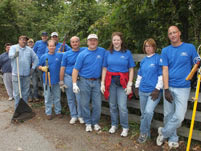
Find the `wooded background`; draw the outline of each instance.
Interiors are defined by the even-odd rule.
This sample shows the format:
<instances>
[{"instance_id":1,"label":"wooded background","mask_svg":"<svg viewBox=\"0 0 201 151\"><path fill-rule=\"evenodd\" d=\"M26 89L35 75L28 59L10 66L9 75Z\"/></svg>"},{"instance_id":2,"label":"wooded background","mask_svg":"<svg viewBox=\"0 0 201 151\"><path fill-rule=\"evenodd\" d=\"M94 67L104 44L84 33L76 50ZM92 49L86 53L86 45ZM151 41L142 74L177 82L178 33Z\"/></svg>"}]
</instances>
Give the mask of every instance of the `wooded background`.
<instances>
[{"instance_id":1,"label":"wooded background","mask_svg":"<svg viewBox=\"0 0 201 151\"><path fill-rule=\"evenodd\" d=\"M46 31L50 34L51 32L55 31L59 33L61 43L65 34L68 33L67 43L69 44L70 37L76 35L80 37L82 46L86 46L86 38L89 33L96 33L99 37L99 45L107 49L108 48L111 40L111 33L115 31L120 31L124 33L124 37L127 47L134 53L142 53L142 46L144 40L151 37L156 40L158 47L157 51L160 52L163 47L169 44L167 36L167 30L170 25L177 25L180 29L182 33L182 41L193 43L197 48L201 43L201 0L0 0L0 52L4 52L4 45L6 42L17 43L19 35L26 35L36 41L40 39L41 32Z\"/></svg>"}]
</instances>

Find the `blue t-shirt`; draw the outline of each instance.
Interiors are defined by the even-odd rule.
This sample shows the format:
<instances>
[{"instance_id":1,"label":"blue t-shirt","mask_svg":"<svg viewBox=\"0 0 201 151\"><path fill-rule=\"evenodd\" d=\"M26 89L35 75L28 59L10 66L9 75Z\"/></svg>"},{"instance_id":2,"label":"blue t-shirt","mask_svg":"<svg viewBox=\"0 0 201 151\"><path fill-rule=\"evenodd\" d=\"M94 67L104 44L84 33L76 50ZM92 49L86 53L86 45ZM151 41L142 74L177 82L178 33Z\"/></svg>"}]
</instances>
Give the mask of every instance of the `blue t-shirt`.
<instances>
[{"instance_id":1,"label":"blue t-shirt","mask_svg":"<svg viewBox=\"0 0 201 151\"><path fill-rule=\"evenodd\" d=\"M11 73L12 71L11 64L11 60L8 55L8 52L4 52L4 53L0 55L0 69L2 69L2 72L5 73Z\"/></svg>"},{"instance_id":2,"label":"blue t-shirt","mask_svg":"<svg viewBox=\"0 0 201 151\"><path fill-rule=\"evenodd\" d=\"M74 67L77 57L81 51L82 52L84 49L87 49L87 47L82 47L78 50L80 51L75 51L71 50L64 53L63 56L61 66L65 67L66 68L65 73L70 74L68 75L72 75L72 71Z\"/></svg>"},{"instance_id":3,"label":"blue t-shirt","mask_svg":"<svg viewBox=\"0 0 201 151\"><path fill-rule=\"evenodd\" d=\"M59 51L63 52L63 48L62 43L58 42L56 46L55 52L58 52L61 46L61 50ZM71 47L66 44L65 43L64 52L71 50ZM47 47L46 49L46 53L50 52L49 51Z\"/></svg>"},{"instance_id":4,"label":"blue t-shirt","mask_svg":"<svg viewBox=\"0 0 201 151\"><path fill-rule=\"evenodd\" d=\"M110 53L110 51L106 51L105 54L104 59L103 66L106 67L109 72L122 72L124 73L129 71L129 68L135 67L135 65L134 60L130 51L128 50L124 51L126 52L116 51L114 49L113 53Z\"/></svg>"},{"instance_id":5,"label":"blue t-shirt","mask_svg":"<svg viewBox=\"0 0 201 151\"><path fill-rule=\"evenodd\" d=\"M162 49L162 53L161 55L162 59L161 60L160 65L164 66L168 66L169 76L169 86L173 87L182 88L186 88L190 87L190 81L185 80L189 73L190 73L192 65L195 63L196 58L200 57L199 56L197 53L195 48L194 45L187 43L183 43L179 46L175 47L171 45L166 47Z\"/></svg>"},{"instance_id":6,"label":"blue t-shirt","mask_svg":"<svg viewBox=\"0 0 201 151\"><path fill-rule=\"evenodd\" d=\"M34 51L40 60L40 57L44 54L45 54L47 47L47 42L45 42L41 40L38 41L37 40L33 48Z\"/></svg>"},{"instance_id":7,"label":"blue t-shirt","mask_svg":"<svg viewBox=\"0 0 201 151\"><path fill-rule=\"evenodd\" d=\"M46 59L48 59L48 63L50 74L51 84L57 84L59 81L60 70L62 58L63 54L61 53L55 53L51 55L52 54L45 53L47 54L45 54L41 57L39 62L39 66L46 66ZM43 83L45 83L45 72L43 72Z\"/></svg>"},{"instance_id":8,"label":"blue t-shirt","mask_svg":"<svg viewBox=\"0 0 201 151\"><path fill-rule=\"evenodd\" d=\"M149 57L145 57L140 63L140 67L138 71L138 76L139 74L142 78L140 82L139 90L146 93L152 92L155 88L158 81L158 77L162 75L162 67L160 65L160 55L156 54L152 55L154 56Z\"/></svg>"},{"instance_id":9,"label":"blue t-shirt","mask_svg":"<svg viewBox=\"0 0 201 151\"><path fill-rule=\"evenodd\" d=\"M103 60L105 52L105 49L98 46L96 50L92 50L86 49L79 54L76 61L74 68L78 70L79 72L79 76L86 78L100 78L102 69Z\"/></svg>"}]
</instances>

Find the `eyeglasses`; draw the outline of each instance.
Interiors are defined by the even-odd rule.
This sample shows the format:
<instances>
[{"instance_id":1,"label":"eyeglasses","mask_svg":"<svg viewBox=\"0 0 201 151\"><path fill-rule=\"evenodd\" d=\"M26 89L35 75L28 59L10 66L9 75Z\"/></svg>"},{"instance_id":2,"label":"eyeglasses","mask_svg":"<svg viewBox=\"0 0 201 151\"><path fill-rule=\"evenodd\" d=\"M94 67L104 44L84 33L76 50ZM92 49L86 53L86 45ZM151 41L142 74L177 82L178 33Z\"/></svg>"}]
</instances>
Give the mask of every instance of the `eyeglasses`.
<instances>
[{"instance_id":1,"label":"eyeglasses","mask_svg":"<svg viewBox=\"0 0 201 151\"><path fill-rule=\"evenodd\" d=\"M153 47L150 45L145 45L145 47Z\"/></svg>"}]
</instances>

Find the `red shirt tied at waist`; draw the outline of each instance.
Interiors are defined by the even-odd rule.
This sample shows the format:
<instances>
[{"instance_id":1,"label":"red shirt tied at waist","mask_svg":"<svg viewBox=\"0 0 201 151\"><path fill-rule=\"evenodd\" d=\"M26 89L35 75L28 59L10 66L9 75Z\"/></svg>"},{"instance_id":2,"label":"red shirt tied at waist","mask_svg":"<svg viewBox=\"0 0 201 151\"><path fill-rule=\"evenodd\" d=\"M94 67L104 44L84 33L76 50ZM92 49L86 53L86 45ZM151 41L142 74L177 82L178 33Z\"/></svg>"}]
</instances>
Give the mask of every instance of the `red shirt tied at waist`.
<instances>
[{"instance_id":1,"label":"red shirt tied at waist","mask_svg":"<svg viewBox=\"0 0 201 151\"><path fill-rule=\"evenodd\" d=\"M111 72L107 71L106 73L105 82L105 89L104 96L106 100L108 100L110 93L110 91L109 93L112 77L113 76L120 76L120 82L121 86L125 89L127 86L127 84L129 80L129 72L124 73L120 72ZM128 95L128 98L131 99L133 95L133 91L132 93Z\"/></svg>"}]
</instances>

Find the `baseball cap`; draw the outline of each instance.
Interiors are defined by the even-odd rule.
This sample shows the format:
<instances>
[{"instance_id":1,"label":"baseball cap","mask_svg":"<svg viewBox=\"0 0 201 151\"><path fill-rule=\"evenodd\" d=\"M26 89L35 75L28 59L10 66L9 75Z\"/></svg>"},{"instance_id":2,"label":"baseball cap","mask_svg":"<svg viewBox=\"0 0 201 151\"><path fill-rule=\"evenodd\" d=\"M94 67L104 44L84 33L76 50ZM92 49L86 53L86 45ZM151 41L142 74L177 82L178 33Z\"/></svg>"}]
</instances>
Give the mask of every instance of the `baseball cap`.
<instances>
[{"instance_id":1,"label":"baseball cap","mask_svg":"<svg viewBox=\"0 0 201 151\"><path fill-rule=\"evenodd\" d=\"M93 39L93 38L98 40L98 36L95 34L90 34L87 38L87 40L92 39Z\"/></svg>"},{"instance_id":2,"label":"baseball cap","mask_svg":"<svg viewBox=\"0 0 201 151\"><path fill-rule=\"evenodd\" d=\"M33 42L34 44L34 40L31 38L29 38L28 42Z\"/></svg>"},{"instance_id":3,"label":"baseball cap","mask_svg":"<svg viewBox=\"0 0 201 151\"><path fill-rule=\"evenodd\" d=\"M56 36L58 37L58 33L56 32L52 32L51 35L51 37Z\"/></svg>"},{"instance_id":4,"label":"baseball cap","mask_svg":"<svg viewBox=\"0 0 201 151\"><path fill-rule=\"evenodd\" d=\"M42 34L40 35L44 36L48 36L48 33L46 32L42 32Z\"/></svg>"}]
</instances>

